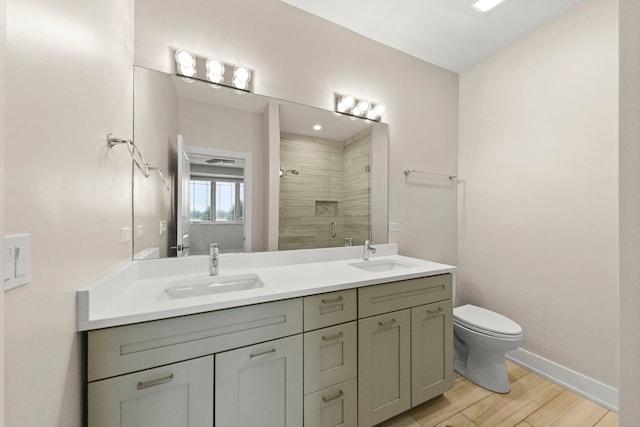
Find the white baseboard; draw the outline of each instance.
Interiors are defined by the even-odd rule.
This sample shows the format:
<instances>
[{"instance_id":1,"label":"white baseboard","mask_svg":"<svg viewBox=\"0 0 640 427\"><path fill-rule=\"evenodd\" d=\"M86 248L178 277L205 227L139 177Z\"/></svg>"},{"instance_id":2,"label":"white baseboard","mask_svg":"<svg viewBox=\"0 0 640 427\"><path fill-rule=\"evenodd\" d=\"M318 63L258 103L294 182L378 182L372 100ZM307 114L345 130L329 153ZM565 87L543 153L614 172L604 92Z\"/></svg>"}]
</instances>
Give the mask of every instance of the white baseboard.
<instances>
[{"instance_id":1,"label":"white baseboard","mask_svg":"<svg viewBox=\"0 0 640 427\"><path fill-rule=\"evenodd\" d=\"M572 370L557 364L525 350L519 348L506 353L507 359L551 381L608 409L617 413L618 411L618 390Z\"/></svg>"}]
</instances>

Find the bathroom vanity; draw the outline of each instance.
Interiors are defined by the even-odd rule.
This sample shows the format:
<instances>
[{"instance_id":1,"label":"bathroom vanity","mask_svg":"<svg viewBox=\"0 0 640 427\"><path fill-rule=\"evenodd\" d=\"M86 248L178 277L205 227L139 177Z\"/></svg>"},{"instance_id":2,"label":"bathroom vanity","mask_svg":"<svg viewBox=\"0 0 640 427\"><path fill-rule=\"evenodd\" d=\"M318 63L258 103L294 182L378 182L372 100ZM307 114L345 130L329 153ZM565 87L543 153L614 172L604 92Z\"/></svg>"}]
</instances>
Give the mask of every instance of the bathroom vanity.
<instances>
[{"instance_id":1,"label":"bathroom vanity","mask_svg":"<svg viewBox=\"0 0 640 427\"><path fill-rule=\"evenodd\" d=\"M206 257L131 263L78 292L79 329L87 333L88 426L274 426L373 426L436 396L453 386L452 280L456 268L397 255L396 245L379 245L377 254L366 262L357 259L361 247L318 250L221 256L221 277L246 277L249 273L258 277L262 285L219 293L169 297L166 290L175 290L175 283L198 282L206 272Z\"/></svg>"}]
</instances>

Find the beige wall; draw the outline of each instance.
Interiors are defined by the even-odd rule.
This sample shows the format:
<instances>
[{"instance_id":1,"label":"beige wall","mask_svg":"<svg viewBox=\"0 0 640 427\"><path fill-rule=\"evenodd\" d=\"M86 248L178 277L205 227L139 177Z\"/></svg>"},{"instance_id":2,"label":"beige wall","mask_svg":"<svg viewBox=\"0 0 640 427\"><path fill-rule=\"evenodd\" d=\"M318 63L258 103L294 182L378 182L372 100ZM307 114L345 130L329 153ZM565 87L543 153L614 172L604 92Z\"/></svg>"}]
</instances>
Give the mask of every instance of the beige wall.
<instances>
[{"instance_id":1,"label":"beige wall","mask_svg":"<svg viewBox=\"0 0 640 427\"><path fill-rule=\"evenodd\" d=\"M402 171L407 167L437 172L454 173L457 165L457 75L404 54L275 0L189 0L180 2L149 0L136 0L135 64L168 72L173 72L171 48L181 47L203 56L217 56L230 63L247 65L255 70L254 92L332 110L334 92L348 93L385 103L388 107L383 120L390 124L390 161L389 221L400 222L400 232L390 234L389 241L399 243L402 254L456 264L456 196L453 186L407 183Z\"/></svg>"},{"instance_id":2,"label":"beige wall","mask_svg":"<svg viewBox=\"0 0 640 427\"><path fill-rule=\"evenodd\" d=\"M521 324L525 332L524 349L614 387L618 385L618 95L618 0L588 0L581 5L460 75L460 113L459 170L461 177L460 191L459 266L459 302L477 304L507 315Z\"/></svg>"},{"instance_id":3,"label":"beige wall","mask_svg":"<svg viewBox=\"0 0 640 427\"><path fill-rule=\"evenodd\" d=\"M166 188L159 174L155 171L150 171L150 176L146 177L140 170L134 168L134 229L132 233L134 241L134 257L142 258L141 253L151 248L159 248L160 257L166 257L169 251L169 246L176 245L176 228L173 204L177 171L178 99L176 91L171 79L165 74L158 73L136 67L134 71L134 141L149 164L162 170L170 189ZM167 221L167 229L166 234L160 235L160 221ZM143 227L142 237L138 237L135 230L139 226Z\"/></svg>"},{"instance_id":4,"label":"beige wall","mask_svg":"<svg viewBox=\"0 0 640 427\"><path fill-rule=\"evenodd\" d=\"M6 57L6 22L5 18L6 8L6 4L5 0L0 0L0 166L0 202L0 236L5 236L4 227L5 203L4 191L5 177L4 169L5 159L5 127L6 81L5 77ZM4 361L5 349L5 326L4 291L0 289L0 426L5 426L5 411L4 407L5 395L5 365ZM4 277L3 272L4 263L0 263L0 277Z\"/></svg>"},{"instance_id":5,"label":"beige wall","mask_svg":"<svg viewBox=\"0 0 640 427\"><path fill-rule=\"evenodd\" d=\"M640 323L640 265L638 261L640 257L640 193L638 189L640 181L640 105L640 51L639 47L640 33L640 3L636 0L620 0L620 51L621 55L620 74L620 237L620 333L621 339L620 360L620 427L632 427L640 425L640 407L637 400L640 395L640 335L637 328Z\"/></svg>"},{"instance_id":6,"label":"beige wall","mask_svg":"<svg viewBox=\"0 0 640 427\"><path fill-rule=\"evenodd\" d=\"M32 280L30 284L7 292L4 296L5 348L5 426L10 427L53 426L72 427L81 425L82 403L81 340L76 331L76 290L110 270L131 257L131 245L119 242L120 228L131 224L130 161L125 147L107 148L105 137L107 131L124 138L132 138L133 0L73 0L50 2L31 0L7 0L7 77L5 161L2 168L6 177L4 233L28 232L32 234Z\"/></svg>"}]
</instances>

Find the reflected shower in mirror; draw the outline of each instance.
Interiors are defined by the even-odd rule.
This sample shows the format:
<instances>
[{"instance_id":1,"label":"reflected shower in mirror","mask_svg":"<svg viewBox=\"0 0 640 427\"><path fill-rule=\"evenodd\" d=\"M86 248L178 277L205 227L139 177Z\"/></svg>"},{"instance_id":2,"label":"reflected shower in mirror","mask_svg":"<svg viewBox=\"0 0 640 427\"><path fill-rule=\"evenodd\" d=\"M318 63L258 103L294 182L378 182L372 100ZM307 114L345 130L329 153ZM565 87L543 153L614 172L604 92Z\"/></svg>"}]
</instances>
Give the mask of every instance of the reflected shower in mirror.
<instances>
[{"instance_id":1,"label":"reflected shower in mirror","mask_svg":"<svg viewBox=\"0 0 640 427\"><path fill-rule=\"evenodd\" d=\"M354 120L329 111L250 93L242 92L134 66L134 140L151 162L166 171L173 190L168 193L160 183L133 175L133 259L166 257L206 253L210 242L218 242L221 252L248 252L342 246L346 243L361 244L366 238L380 244L387 241L387 185L388 129L386 124Z\"/></svg>"}]
</instances>

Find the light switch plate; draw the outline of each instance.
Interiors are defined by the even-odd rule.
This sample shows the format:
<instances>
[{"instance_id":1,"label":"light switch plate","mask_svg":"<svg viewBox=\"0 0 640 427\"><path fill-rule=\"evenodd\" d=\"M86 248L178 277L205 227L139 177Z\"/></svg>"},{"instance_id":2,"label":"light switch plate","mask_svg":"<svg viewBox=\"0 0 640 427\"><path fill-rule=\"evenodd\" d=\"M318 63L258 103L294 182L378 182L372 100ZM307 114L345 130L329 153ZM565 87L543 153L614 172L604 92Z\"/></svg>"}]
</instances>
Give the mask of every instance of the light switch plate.
<instances>
[{"instance_id":1,"label":"light switch plate","mask_svg":"<svg viewBox=\"0 0 640 427\"><path fill-rule=\"evenodd\" d=\"M4 275L3 282L4 290L6 291L31 282L31 234L17 234L15 235L8 235L4 237L4 248L3 255Z\"/></svg>"},{"instance_id":2,"label":"light switch plate","mask_svg":"<svg viewBox=\"0 0 640 427\"><path fill-rule=\"evenodd\" d=\"M130 241L131 239L131 229L127 227L123 227L125 228L121 228L121 234L120 232L121 237L120 239L121 243L126 243Z\"/></svg>"},{"instance_id":3,"label":"light switch plate","mask_svg":"<svg viewBox=\"0 0 640 427\"><path fill-rule=\"evenodd\" d=\"M395 222L397 223L391 222L393 223L389 223L389 232L398 232L399 230L399 223Z\"/></svg>"}]
</instances>

